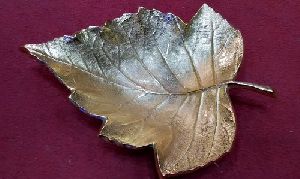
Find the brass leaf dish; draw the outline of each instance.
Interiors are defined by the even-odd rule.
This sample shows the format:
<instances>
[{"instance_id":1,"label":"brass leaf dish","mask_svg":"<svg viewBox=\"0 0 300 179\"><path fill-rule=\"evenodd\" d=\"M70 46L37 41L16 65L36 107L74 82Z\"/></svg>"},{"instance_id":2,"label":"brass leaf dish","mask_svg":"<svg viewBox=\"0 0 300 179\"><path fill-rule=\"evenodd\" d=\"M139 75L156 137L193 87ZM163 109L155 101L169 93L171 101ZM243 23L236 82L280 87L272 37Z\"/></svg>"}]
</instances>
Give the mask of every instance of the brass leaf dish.
<instances>
[{"instance_id":1,"label":"brass leaf dish","mask_svg":"<svg viewBox=\"0 0 300 179\"><path fill-rule=\"evenodd\" d=\"M175 174L195 169L216 160L230 150L235 136L236 122L230 99L227 93L229 85L240 85L254 88L268 92L273 92L271 88L248 83L233 81L241 63L243 54L243 40L240 32L234 28L224 19L210 7L203 5L190 22L186 24L178 17L170 13L163 13L157 10L150 10L140 7L137 13L128 13L107 23L102 27L91 26L76 33L72 36L64 36L42 44L29 44L25 45L32 55L44 62L71 91L70 100L94 116L107 116L100 134L111 140L138 148L151 145L154 149L160 171L163 176Z\"/></svg>"}]
</instances>

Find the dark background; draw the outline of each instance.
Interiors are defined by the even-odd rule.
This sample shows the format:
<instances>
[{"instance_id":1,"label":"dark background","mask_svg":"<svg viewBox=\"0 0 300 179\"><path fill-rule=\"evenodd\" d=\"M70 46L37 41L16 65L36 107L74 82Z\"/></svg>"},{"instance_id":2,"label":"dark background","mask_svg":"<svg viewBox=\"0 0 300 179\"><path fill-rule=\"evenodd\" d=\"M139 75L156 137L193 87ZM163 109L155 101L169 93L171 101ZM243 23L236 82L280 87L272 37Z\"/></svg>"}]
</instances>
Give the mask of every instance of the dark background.
<instances>
[{"instance_id":1,"label":"dark background","mask_svg":"<svg viewBox=\"0 0 300 179\"><path fill-rule=\"evenodd\" d=\"M68 101L69 92L46 68L20 49L19 47L27 43L41 43L66 34L70 34L92 25L103 25L105 21L118 17L125 12L136 12L138 7L155 8L165 12L172 12L187 22L205 2L217 11L242 33L245 46L244 59L238 75L238 80L273 86L277 93L275 98L244 89L232 89L230 92L237 118L238 130L235 143L231 152L220 160L206 167L189 174L180 176L178 178L288 178L300 178L300 61L299 57L300 43L300 2L295 0L285 1L260 0L206 1L188 0L184 1L132 0L128 1L118 0L72 0L66 1L60 0L12 0L8 1L0 0L0 7L0 156L0 179L39 179L43 178L56 179L60 178L71 179L122 178L157 178L152 148L137 151L119 147L113 144L97 138L101 122L81 112Z\"/></svg>"}]
</instances>

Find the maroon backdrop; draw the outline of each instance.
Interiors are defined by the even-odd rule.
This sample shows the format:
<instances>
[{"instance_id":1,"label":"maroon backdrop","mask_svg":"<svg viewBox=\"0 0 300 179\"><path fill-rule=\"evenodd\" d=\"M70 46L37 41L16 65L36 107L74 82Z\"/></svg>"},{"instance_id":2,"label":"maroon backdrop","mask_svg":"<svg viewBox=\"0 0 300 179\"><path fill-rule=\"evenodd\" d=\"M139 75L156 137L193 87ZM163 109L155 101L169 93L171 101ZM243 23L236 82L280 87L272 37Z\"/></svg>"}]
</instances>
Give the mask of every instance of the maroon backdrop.
<instances>
[{"instance_id":1,"label":"maroon backdrop","mask_svg":"<svg viewBox=\"0 0 300 179\"><path fill-rule=\"evenodd\" d=\"M137 151L116 146L97 137L101 122L81 112L68 101L69 92L46 68L20 49L19 47L27 43L41 43L65 34L70 34L91 25L103 25L106 20L118 17L125 12L136 12L139 6L158 9L164 12L171 12L188 21L205 1L188 0L184 1L133 0L129 1L118 0L68 0L12 0L8 1L0 0L0 7L0 107L0 179L36 179L45 178L54 179L59 178L72 179L119 178L157 178L153 153L151 148ZM227 155L213 164L189 174L178 176L180 178L300 178L300 79L300 34L299 1L292 0L288 1L254 0L243 1L238 0L228 1L206 0L207 4L223 15L231 24L242 32L245 45L244 61L238 74L238 80L273 86L277 93L276 97L271 97L243 89L232 89L230 93L236 113L238 126L237 136L232 151Z\"/></svg>"}]
</instances>

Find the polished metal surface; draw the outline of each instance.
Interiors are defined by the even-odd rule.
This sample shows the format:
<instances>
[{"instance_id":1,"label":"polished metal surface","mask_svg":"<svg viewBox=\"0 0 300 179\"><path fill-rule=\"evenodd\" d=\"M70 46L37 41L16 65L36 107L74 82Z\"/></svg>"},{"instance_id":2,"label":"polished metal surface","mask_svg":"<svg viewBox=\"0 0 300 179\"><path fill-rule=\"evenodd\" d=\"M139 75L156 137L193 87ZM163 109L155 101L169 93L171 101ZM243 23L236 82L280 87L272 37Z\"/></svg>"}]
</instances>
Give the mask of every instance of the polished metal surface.
<instances>
[{"instance_id":1,"label":"polished metal surface","mask_svg":"<svg viewBox=\"0 0 300 179\"><path fill-rule=\"evenodd\" d=\"M210 7L203 5L190 22L186 24L178 17L170 13L163 13L157 10L148 10L141 7L137 13L125 14L121 17L108 22L102 27L90 27L79 32L72 36L65 36L43 44L29 44L25 46L31 54L47 64L57 76L71 91L70 99L77 105L94 115L108 116L100 134L111 140L137 147L153 145L160 170L163 176L195 169L216 160L222 155L230 150L235 135L236 123L230 99L227 93L228 85L234 84L252 87L269 92L273 92L270 88L247 83L233 81L241 63L243 54L243 40L240 32L234 28L224 19Z\"/></svg>"}]
</instances>

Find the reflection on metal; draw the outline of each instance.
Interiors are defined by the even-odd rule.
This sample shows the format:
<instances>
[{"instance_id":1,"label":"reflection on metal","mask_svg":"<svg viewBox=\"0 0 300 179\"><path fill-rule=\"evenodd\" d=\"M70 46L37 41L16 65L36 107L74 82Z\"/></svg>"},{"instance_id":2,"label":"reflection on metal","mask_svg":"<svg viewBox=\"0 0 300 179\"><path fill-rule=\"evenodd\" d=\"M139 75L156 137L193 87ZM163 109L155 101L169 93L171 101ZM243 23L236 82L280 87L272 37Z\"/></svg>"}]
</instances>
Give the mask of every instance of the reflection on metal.
<instances>
[{"instance_id":1,"label":"reflection on metal","mask_svg":"<svg viewBox=\"0 0 300 179\"><path fill-rule=\"evenodd\" d=\"M156 10L139 9L138 13L128 13L107 23L102 27L90 27L79 32L72 36L65 36L43 44L29 44L25 46L31 54L47 64L57 76L71 91L70 99L76 104L91 114L107 116L108 120L104 124L100 134L112 140L138 148L152 144L156 155L160 171L163 176L191 170L205 165L217 159L222 155L230 150L235 135L236 123L231 103L227 91L229 84L234 84L251 87L268 92L273 92L270 88L248 83L237 82L233 81L242 60L243 52L243 40L240 32L234 28L224 19L210 7L204 4L187 25L178 17L170 13L166 14Z\"/></svg>"}]
</instances>

